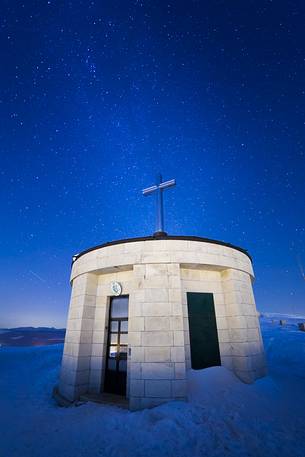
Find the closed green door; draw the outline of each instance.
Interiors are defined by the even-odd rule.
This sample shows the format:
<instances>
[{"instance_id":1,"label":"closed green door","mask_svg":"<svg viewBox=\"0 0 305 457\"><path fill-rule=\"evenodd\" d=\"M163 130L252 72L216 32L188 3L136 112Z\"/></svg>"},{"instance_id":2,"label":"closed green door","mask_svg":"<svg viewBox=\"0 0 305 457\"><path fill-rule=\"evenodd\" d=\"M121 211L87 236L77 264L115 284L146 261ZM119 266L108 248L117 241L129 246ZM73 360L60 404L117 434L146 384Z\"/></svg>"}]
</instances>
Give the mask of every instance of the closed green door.
<instances>
[{"instance_id":1,"label":"closed green door","mask_svg":"<svg viewBox=\"0 0 305 457\"><path fill-rule=\"evenodd\" d=\"M191 363L193 369L203 369L208 367L221 365L217 329L214 305L213 294L209 293L198 293L188 292L187 297L188 313L190 337Z\"/></svg>"}]
</instances>

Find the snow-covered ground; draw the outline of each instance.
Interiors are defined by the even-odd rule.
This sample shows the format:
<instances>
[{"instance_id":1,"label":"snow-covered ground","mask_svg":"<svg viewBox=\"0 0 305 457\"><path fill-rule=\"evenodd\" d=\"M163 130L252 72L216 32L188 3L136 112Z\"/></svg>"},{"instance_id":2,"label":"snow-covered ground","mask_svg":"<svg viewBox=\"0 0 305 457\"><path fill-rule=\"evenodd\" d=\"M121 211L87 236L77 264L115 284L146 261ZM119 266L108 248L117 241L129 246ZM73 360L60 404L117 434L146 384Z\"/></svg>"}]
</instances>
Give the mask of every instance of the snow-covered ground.
<instances>
[{"instance_id":1,"label":"snow-covered ground","mask_svg":"<svg viewBox=\"0 0 305 457\"><path fill-rule=\"evenodd\" d=\"M296 457L305 455L305 332L298 331L295 319L287 317L287 324L284 328L278 325L278 317L266 316L261 321L262 329L268 362L269 376L258 381L253 385L244 385L222 366L190 373L189 381L192 386L192 397L190 403L172 402L150 410L131 412L112 407L89 403L76 407L58 408L51 397L52 388L57 382L63 345L25 348L0 348L0 457L86 457L111 456L115 457L152 456L237 456Z\"/></svg>"}]
</instances>

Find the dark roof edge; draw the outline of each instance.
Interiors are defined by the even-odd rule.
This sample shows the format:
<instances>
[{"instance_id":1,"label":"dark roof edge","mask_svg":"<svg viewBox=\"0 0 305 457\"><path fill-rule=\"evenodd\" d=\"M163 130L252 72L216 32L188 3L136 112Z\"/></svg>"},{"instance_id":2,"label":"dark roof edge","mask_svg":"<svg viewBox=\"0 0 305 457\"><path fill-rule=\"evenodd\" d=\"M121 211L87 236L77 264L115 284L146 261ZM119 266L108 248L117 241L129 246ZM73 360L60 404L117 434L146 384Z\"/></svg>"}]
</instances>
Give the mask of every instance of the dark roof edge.
<instances>
[{"instance_id":1,"label":"dark roof edge","mask_svg":"<svg viewBox=\"0 0 305 457\"><path fill-rule=\"evenodd\" d=\"M85 254L98 249L114 245L142 241L165 240L185 240L202 242L206 242L220 245L228 247L236 250L241 252L246 255L247 255L252 263L252 259L248 251L240 247L232 245L232 244L217 240L194 236L179 236L165 235L163 236L149 236L132 238L117 240L109 242L104 243L100 245L90 248L81 252L73 257L73 262Z\"/></svg>"}]
</instances>

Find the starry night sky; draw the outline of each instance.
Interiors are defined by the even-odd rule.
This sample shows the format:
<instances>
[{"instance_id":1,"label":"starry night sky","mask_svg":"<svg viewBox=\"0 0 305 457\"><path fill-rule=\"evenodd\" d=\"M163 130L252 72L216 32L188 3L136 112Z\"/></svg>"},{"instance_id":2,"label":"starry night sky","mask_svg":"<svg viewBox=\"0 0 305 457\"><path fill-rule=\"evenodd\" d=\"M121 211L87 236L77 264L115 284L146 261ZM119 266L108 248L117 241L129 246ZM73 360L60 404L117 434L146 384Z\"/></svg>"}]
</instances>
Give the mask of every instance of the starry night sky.
<instances>
[{"instance_id":1,"label":"starry night sky","mask_svg":"<svg viewBox=\"0 0 305 457\"><path fill-rule=\"evenodd\" d=\"M86 1L6 0L1 3L0 141L1 159L1 276L0 327L24 325L44 325L65 326L70 293L69 276L72 255L94 245L121 238L150 235L155 230L155 202L153 197L144 198L140 193L143 188L154 184L156 173L161 172L164 179L177 178L177 187L164 192L166 232L175 235L194 235L223 240L248 249L253 258L256 275L255 292L258 310L305 314L305 282L298 264L305 266L304 159L305 87L305 5L303 1L217 0L208 2L167 0L137 1L122 0Z\"/></svg>"}]
</instances>

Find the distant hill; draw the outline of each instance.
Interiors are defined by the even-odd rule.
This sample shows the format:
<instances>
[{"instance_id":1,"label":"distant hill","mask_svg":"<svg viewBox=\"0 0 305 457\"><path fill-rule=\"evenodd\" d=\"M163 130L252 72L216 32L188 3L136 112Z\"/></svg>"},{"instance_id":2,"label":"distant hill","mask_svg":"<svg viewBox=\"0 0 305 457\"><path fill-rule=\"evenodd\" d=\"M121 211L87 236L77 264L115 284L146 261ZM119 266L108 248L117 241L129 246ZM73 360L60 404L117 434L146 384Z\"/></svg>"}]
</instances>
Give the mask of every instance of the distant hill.
<instances>
[{"instance_id":1,"label":"distant hill","mask_svg":"<svg viewBox=\"0 0 305 457\"><path fill-rule=\"evenodd\" d=\"M64 342L65 335L66 329L57 329L53 327L50 328L46 327L19 327L15 328L0 329L0 346L10 346L14 347L19 346L43 346L62 343Z\"/></svg>"},{"instance_id":2,"label":"distant hill","mask_svg":"<svg viewBox=\"0 0 305 457\"><path fill-rule=\"evenodd\" d=\"M21 331L25 332L27 331L52 332L64 331L67 330L63 328L59 329L54 327L18 327L14 328L1 328L0 331Z\"/></svg>"}]
</instances>

